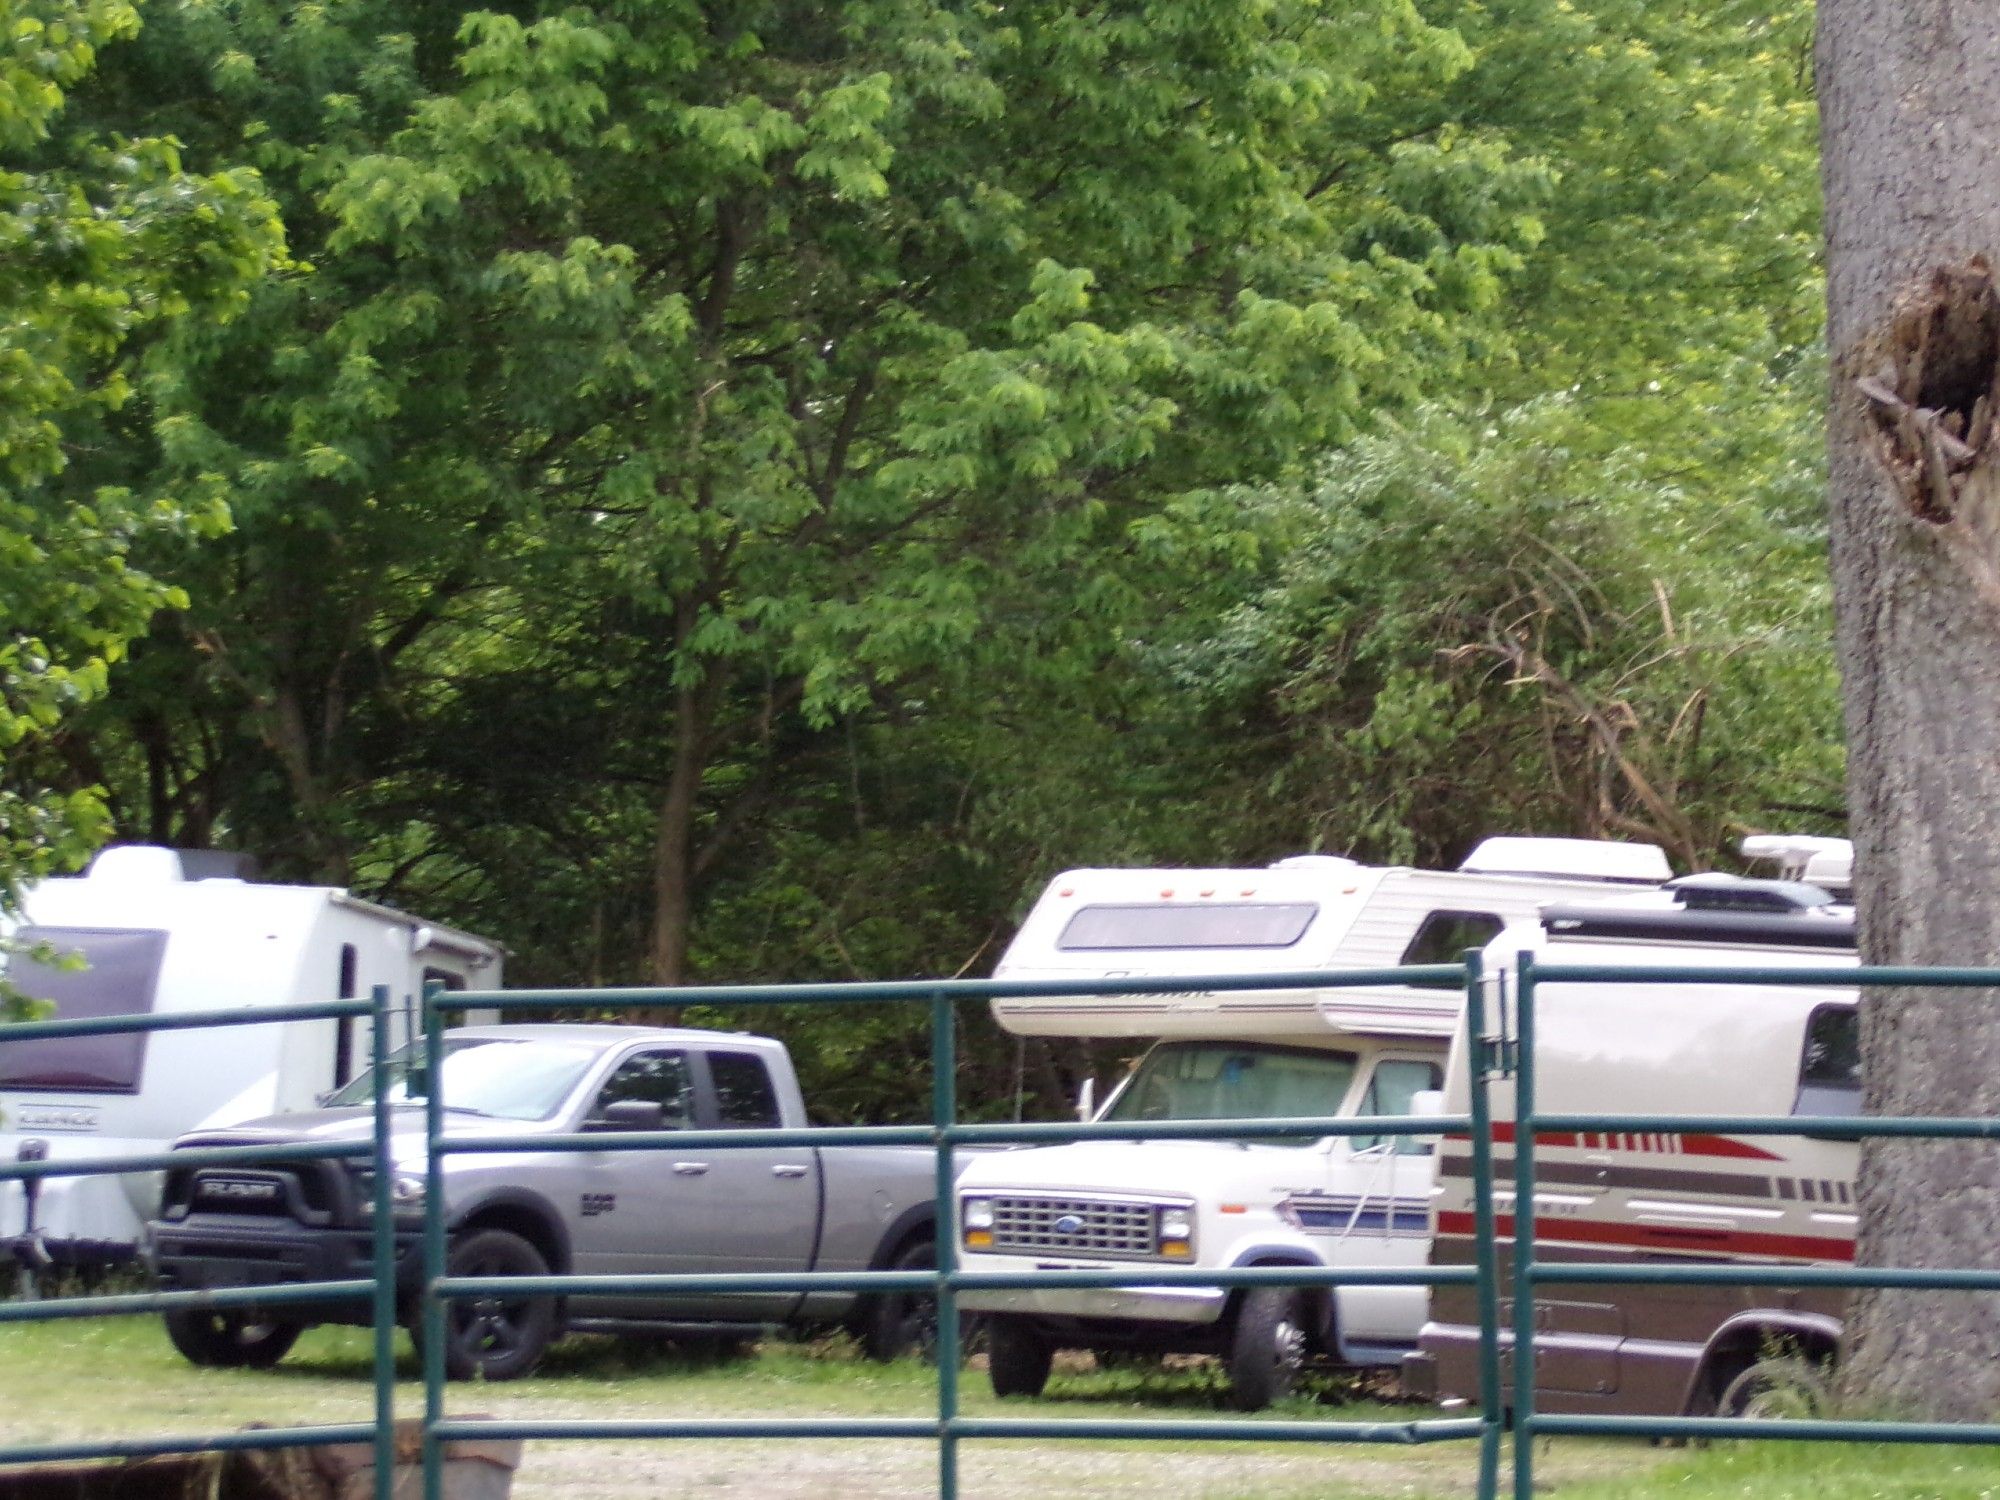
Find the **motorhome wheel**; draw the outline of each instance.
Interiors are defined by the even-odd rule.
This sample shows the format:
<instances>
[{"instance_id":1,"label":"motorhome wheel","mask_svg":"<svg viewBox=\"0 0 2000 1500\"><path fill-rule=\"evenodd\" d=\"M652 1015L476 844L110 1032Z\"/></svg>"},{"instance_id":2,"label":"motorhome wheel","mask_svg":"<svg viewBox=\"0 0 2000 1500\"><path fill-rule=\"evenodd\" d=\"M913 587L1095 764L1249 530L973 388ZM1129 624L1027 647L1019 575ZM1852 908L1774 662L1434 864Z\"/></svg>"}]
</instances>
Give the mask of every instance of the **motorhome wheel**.
<instances>
[{"instance_id":1,"label":"motorhome wheel","mask_svg":"<svg viewBox=\"0 0 2000 1500\"><path fill-rule=\"evenodd\" d=\"M1232 1403L1243 1411L1261 1410L1290 1393L1304 1364L1307 1342L1298 1293L1290 1288L1254 1287L1243 1295L1227 1361Z\"/></svg>"},{"instance_id":2,"label":"motorhome wheel","mask_svg":"<svg viewBox=\"0 0 2000 1500\"><path fill-rule=\"evenodd\" d=\"M261 1318L257 1315L206 1310L178 1310L164 1313L165 1328L173 1345L190 1363L205 1367L266 1369L276 1365L293 1346L303 1329L297 1323Z\"/></svg>"},{"instance_id":3,"label":"motorhome wheel","mask_svg":"<svg viewBox=\"0 0 2000 1500\"><path fill-rule=\"evenodd\" d=\"M1023 1318L995 1315L987 1320L986 1333L990 1383L996 1396L1039 1396L1045 1387L1053 1360L1053 1347Z\"/></svg>"},{"instance_id":4,"label":"motorhome wheel","mask_svg":"<svg viewBox=\"0 0 2000 1500\"><path fill-rule=\"evenodd\" d=\"M498 1381L516 1379L531 1372L554 1337L556 1325L555 1299L545 1295L453 1298L446 1309L445 1369L448 1378ZM447 1274L452 1277L481 1278L548 1275L549 1269L541 1253L524 1238L507 1230L491 1228L472 1231L451 1247L447 1260ZM415 1335L421 1343L421 1323Z\"/></svg>"},{"instance_id":5,"label":"motorhome wheel","mask_svg":"<svg viewBox=\"0 0 2000 1500\"><path fill-rule=\"evenodd\" d=\"M1807 1419L1823 1415L1829 1395L1824 1368L1803 1358L1780 1356L1761 1360L1744 1369L1727 1384L1718 1400L1718 1415L1752 1420Z\"/></svg>"}]
</instances>

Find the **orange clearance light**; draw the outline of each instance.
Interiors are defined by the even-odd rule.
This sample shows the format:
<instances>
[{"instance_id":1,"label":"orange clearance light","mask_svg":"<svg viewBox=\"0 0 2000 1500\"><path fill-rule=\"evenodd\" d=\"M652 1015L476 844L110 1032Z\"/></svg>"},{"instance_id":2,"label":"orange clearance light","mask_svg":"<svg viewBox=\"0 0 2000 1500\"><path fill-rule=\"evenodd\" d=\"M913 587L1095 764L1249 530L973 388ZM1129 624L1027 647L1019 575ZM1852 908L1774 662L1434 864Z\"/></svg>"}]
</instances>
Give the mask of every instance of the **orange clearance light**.
<instances>
[{"instance_id":1,"label":"orange clearance light","mask_svg":"<svg viewBox=\"0 0 2000 1500\"><path fill-rule=\"evenodd\" d=\"M1161 890L1160 895L1163 898L1171 898L1174 894L1173 890L1171 888Z\"/></svg>"},{"instance_id":2,"label":"orange clearance light","mask_svg":"<svg viewBox=\"0 0 2000 1500\"><path fill-rule=\"evenodd\" d=\"M1188 1258L1191 1254L1191 1246L1185 1241L1168 1241L1161 1246L1161 1253L1164 1257L1173 1258Z\"/></svg>"},{"instance_id":3,"label":"orange clearance light","mask_svg":"<svg viewBox=\"0 0 2000 1500\"><path fill-rule=\"evenodd\" d=\"M1223 1203L1218 1206L1218 1212L1225 1214L1242 1214L1247 1212L1247 1205L1240 1203Z\"/></svg>"},{"instance_id":4,"label":"orange clearance light","mask_svg":"<svg viewBox=\"0 0 2000 1500\"><path fill-rule=\"evenodd\" d=\"M1212 888L1200 891L1200 896L1204 898L1212 897L1215 893Z\"/></svg>"},{"instance_id":5,"label":"orange clearance light","mask_svg":"<svg viewBox=\"0 0 2000 1500\"><path fill-rule=\"evenodd\" d=\"M965 1232L964 1240L967 1247L977 1249L990 1247L994 1238L989 1230L969 1230Z\"/></svg>"},{"instance_id":6,"label":"orange clearance light","mask_svg":"<svg viewBox=\"0 0 2000 1500\"><path fill-rule=\"evenodd\" d=\"M1058 891L1059 897L1071 897L1074 893L1074 888L1064 888Z\"/></svg>"}]
</instances>

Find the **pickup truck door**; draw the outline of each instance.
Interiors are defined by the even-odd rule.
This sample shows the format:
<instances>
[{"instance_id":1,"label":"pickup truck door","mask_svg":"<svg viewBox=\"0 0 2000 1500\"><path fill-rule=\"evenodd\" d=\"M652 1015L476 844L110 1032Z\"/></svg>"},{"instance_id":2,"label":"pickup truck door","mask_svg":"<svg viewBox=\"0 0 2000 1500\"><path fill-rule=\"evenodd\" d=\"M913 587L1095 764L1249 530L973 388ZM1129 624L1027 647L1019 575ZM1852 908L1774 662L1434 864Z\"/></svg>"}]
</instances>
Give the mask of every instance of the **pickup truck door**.
<instances>
[{"instance_id":1,"label":"pickup truck door","mask_svg":"<svg viewBox=\"0 0 2000 1500\"><path fill-rule=\"evenodd\" d=\"M573 1243L577 1273L596 1275L684 1274L707 1269L698 1249L706 1218L713 1210L701 1174L687 1170L685 1154L671 1150L579 1152L572 1159L579 1165ZM580 1130L616 1129L606 1118L609 1105L626 1101L659 1104L662 1129L691 1128L696 1119L694 1070L687 1050L650 1046L625 1056L606 1078L579 1123ZM580 1296L570 1299L576 1315L609 1318L697 1317L704 1300L685 1293L659 1298Z\"/></svg>"},{"instance_id":2,"label":"pickup truck door","mask_svg":"<svg viewBox=\"0 0 2000 1500\"><path fill-rule=\"evenodd\" d=\"M705 1271L721 1272L790 1273L811 1269L821 1221L820 1176L816 1152L808 1146L732 1148L696 1153L703 1169L693 1185L707 1206L697 1226L695 1252ZM777 1093L764 1059L754 1051L716 1048L703 1051L712 1128L778 1128L782 1123ZM731 1297L724 1315L752 1320L781 1320L798 1303L803 1291L742 1294Z\"/></svg>"}]
</instances>

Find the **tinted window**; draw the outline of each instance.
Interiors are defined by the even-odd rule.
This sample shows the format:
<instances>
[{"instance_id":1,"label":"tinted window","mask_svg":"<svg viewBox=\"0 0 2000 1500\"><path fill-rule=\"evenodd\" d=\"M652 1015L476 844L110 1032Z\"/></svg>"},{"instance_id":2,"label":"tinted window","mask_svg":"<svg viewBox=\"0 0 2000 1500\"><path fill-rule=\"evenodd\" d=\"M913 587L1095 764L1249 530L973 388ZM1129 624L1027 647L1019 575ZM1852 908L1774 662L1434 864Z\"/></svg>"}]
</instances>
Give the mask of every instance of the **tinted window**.
<instances>
[{"instance_id":1,"label":"tinted window","mask_svg":"<svg viewBox=\"0 0 2000 1500\"><path fill-rule=\"evenodd\" d=\"M609 1104L631 1100L659 1103L662 1107L664 1127L669 1128L691 1124L693 1112L693 1090L686 1056L678 1051L642 1052L626 1059L603 1085L591 1113L599 1116Z\"/></svg>"},{"instance_id":2,"label":"tinted window","mask_svg":"<svg viewBox=\"0 0 2000 1500\"><path fill-rule=\"evenodd\" d=\"M1358 1113L1362 1115L1409 1116L1412 1112L1412 1099L1417 1092L1441 1089L1442 1070L1437 1064L1418 1060L1386 1059L1377 1064L1371 1077ZM1428 1140L1418 1136L1357 1136L1350 1138L1353 1149L1358 1150L1393 1141L1398 1155L1424 1155L1432 1150Z\"/></svg>"},{"instance_id":3,"label":"tinted window","mask_svg":"<svg viewBox=\"0 0 2000 1500\"><path fill-rule=\"evenodd\" d=\"M711 1080L715 1091L718 1122L721 1127L775 1127L780 1123L777 1099L764 1061L753 1053L713 1052L708 1055Z\"/></svg>"},{"instance_id":4,"label":"tinted window","mask_svg":"<svg viewBox=\"0 0 2000 1500\"><path fill-rule=\"evenodd\" d=\"M1847 1006L1823 1006L1809 1016L1801 1061L1799 1087L1793 1114L1813 1116L1851 1116L1860 1114L1861 1064L1857 1009Z\"/></svg>"},{"instance_id":5,"label":"tinted window","mask_svg":"<svg viewBox=\"0 0 2000 1500\"><path fill-rule=\"evenodd\" d=\"M27 927L18 930L15 938L28 948L45 945L53 962L43 962L23 951L12 958L7 977L23 994L52 1003L54 1017L69 1020L122 1015L143 1015L152 1012L168 934L156 931ZM147 1044L144 1033L125 1033L0 1043L0 1087L58 1092L137 1093Z\"/></svg>"},{"instance_id":6,"label":"tinted window","mask_svg":"<svg viewBox=\"0 0 2000 1500\"><path fill-rule=\"evenodd\" d=\"M1163 949L1283 948L1299 941L1319 909L1312 903L1229 903L1193 905L1095 905L1082 908L1071 918L1056 946L1063 951Z\"/></svg>"},{"instance_id":7,"label":"tinted window","mask_svg":"<svg viewBox=\"0 0 2000 1500\"><path fill-rule=\"evenodd\" d=\"M1436 911L1427 916L1401 956L1400 963L1406 965L1460 964L1467 948L1484 948L1502 929L1504 924L1497 915L1482 912ZM1423 987L1448 988L1458 987L1451 981L1425 981Z\"/></svg>"}]
</instances>

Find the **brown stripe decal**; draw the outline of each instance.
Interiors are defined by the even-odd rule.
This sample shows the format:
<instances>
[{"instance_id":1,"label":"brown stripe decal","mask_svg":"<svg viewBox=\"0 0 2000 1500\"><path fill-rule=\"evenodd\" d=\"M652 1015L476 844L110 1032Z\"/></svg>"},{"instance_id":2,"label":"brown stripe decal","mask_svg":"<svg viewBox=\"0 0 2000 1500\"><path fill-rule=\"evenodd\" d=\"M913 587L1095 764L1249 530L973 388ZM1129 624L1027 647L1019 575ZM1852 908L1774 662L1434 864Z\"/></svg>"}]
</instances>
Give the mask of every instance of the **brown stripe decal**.
<instances>
[{"instance_id":1,"label":"brown stripe decal","mask_svg":"<svg viewBox=\"0 0 2000 1500\"><path fill-rule=\"evenodd\" d=\"M1671 1191L1773 1198L1774 1183L1770 1177L1684 1169L1614 1166L1586 1163L1536 1160L1535 1171L1536 1181L1575 1185L1625 1188L1649 1191ZM1439 1161L1439 1178L1471 1178L1470 1157L1446 1156ZM1786 1196L1782 1181L1775 1190L1777 1196Z\"/></svg>"},{"instance_id":2,"label":"brown stripe decal","mask_svg":"<svg viewBox=\"0 0 2000 1500\"><path fill-rule=\"evenodd\" d=\"M1848 1262L1854 1259L1854 1242L1848 1239L1750 1231L1592 1221L1580 1219L1536 1219L1533 1230L1536 1244L1585 1244L1660 1250L1696 1251L1731 1256L1763 1256L1824 1262ZM1440 1211L1437 1215L1438 1235L1470 1235L1473 1231L1473 1214L1461 1211ZM1496 1215L1498 1234L1513 1234L1512 1215Z\"/></svg>"}]
</instances>

